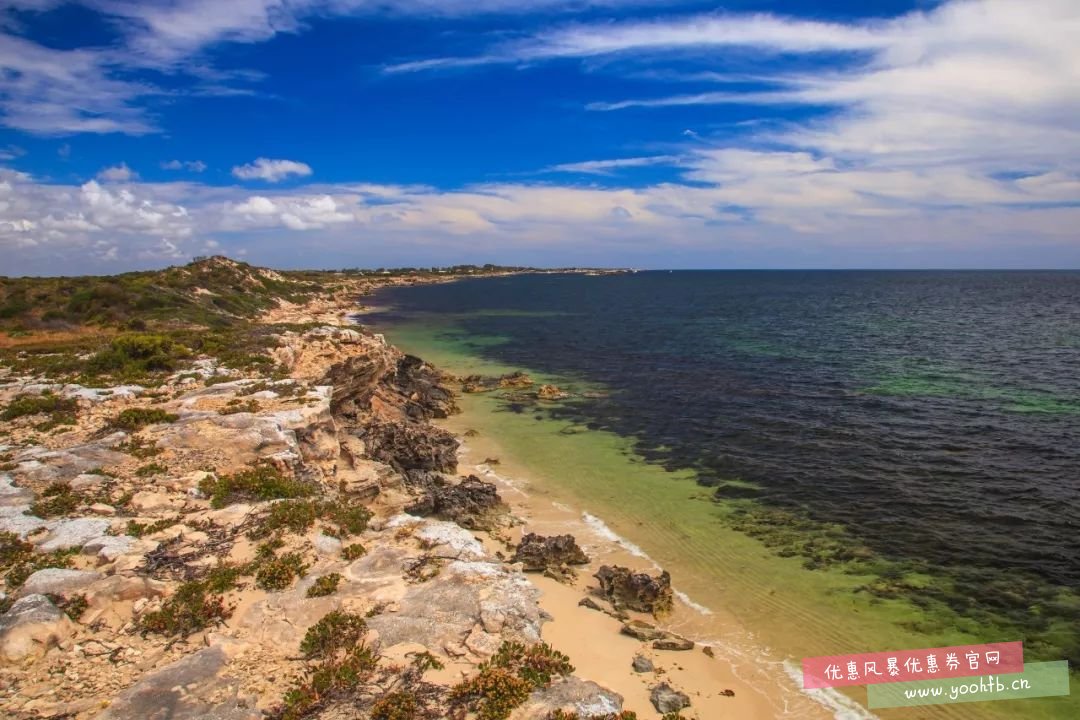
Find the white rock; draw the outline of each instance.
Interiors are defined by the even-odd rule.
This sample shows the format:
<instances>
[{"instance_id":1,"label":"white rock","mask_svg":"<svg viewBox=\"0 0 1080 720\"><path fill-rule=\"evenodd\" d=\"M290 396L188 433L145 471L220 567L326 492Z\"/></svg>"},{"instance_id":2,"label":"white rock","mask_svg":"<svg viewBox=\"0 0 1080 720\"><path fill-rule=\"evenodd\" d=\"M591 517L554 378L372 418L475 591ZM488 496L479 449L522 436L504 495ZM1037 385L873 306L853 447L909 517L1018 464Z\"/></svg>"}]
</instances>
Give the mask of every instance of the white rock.
<instances>
[{"instance_id":1,"label":"white rock","mask_svg":"<svg viewBox=\"0 0 1080 720\"><path fill-rule=\"evenodd\" d=\"M80 591L102 577L99 572L56 568L45 568L34 573L27 579L17 593L20 597L37 594L41 595L52 594L65 596Z\"/></svg>"},{"instance_id":2,"label":"white rock","mask_svg":"<svg viewBox=\"0 0 1080 720\"><path fill-rule=\"evenodd\" d=\"M336 556L340 554L342 549L342 543L339 539L320 533L315 539L313 543L315 551L320 555L329 556Z\"/></svg>"},{"instance_id":3,"label":"white rock","mask_svg":"<svg viewBox=\"0 0 1080 720\"><path fill-rule=\"evenodd\" d=\"M70 520L63 520L50 524L50 532L37 547L42 552L50 552L72 548L80 548L90 541L104 536L110 525L109 520L94 518L79 518Z\"/></svg>"},{"instance_id":4,"label":"white rock","mask_svg":"<svg viewBox=\"0 0 1080 720\"><path fill-rule=\"evenodd\" d=\"M6 614L0 617L0 658L10 663L16 663L42 656L52 647L66 643L75 632L75 624L43 595L30 595L17 600Z\"/></svg>"},{"instance_id":5,"label":"white rock","mask_svg":"<svg viewBox=\"0 0 1080 720\"><path fill-rule=\"evenodd\" d=\"M138 542L136 538L126 535L118 536L104 536L96 538L85 544L82 549L83 554L96 555L99 559L110 562L121 556L129 553Z\"/></svg>"}]
</instances>

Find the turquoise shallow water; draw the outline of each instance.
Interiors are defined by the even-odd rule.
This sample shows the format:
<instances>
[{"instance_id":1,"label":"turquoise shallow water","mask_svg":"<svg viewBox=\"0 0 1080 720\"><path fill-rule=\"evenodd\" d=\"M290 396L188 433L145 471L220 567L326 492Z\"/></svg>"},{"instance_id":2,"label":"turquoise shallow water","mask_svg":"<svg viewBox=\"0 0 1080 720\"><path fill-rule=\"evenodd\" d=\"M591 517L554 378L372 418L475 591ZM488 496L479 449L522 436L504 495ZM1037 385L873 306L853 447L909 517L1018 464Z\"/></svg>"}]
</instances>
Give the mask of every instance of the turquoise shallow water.
<instances>
[{"instance_id":1,"label":"turquoise shallow water","mask_svg":"<svg viewBox=\"0 0 1080 720\"><path fill-rule=\"evenodd\" d=\"M1077 496L1077 380L1074 373L1080 275L1027 273L677 273L613 277L521 277L422 287L383 294L378 301L395 309L369 319L438 363L527 369L609 394L548 407L496 399L484 401L518 452L529 453L528 433L555 426L560 434L601 431L624 441L623 462L654 467L690 483L693 506L676 502L666 509L677 532L656 545L699 556L703 574L712 565L728 569L752 552L767 553L779 576L756 567L747 575L814 595L815 618L846 608L878 618L852 630L853 635L921 646L934 638L1024 639L1033 658L1059 659L1076 655ZM620 474L609 457L587 482L566 487L598 503L638 483L666 483L662 475ZM1075 717L1076 705L1026 700L1029 717ZM670 484L641 493L655 506ZM829 632L807 633L828 646ZM723 561L721 543L738 547ZM533 451L535 463L558 461ZM754 607L742 611L753 623ZM697 588L709 593L707 577Z\"/></svg>"}]
</instances>

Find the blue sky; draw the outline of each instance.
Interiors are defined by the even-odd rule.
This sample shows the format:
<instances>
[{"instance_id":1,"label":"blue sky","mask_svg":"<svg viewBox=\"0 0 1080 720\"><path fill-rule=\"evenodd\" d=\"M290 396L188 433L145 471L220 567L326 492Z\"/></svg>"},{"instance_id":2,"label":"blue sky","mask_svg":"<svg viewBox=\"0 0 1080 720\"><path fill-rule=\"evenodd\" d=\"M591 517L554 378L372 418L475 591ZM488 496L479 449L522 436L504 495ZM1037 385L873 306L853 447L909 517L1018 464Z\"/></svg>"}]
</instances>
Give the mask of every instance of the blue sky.
<instances>
[{"instance_id":1,"label":"blue sky","mask_svg":"<svg viewBox=\"0 0 1080 720\"><path fill-rule=\"evenodd\" d=\"M0 246L5 274L108 272L173 264L199 254L220 253L278 267L420 265L471 262L662 267L1080 267L1080 5L1073 0L809 1L736 0L723 4L669 0L132 0L8 0L0 10Z\"/></svg>"}]
</instances>

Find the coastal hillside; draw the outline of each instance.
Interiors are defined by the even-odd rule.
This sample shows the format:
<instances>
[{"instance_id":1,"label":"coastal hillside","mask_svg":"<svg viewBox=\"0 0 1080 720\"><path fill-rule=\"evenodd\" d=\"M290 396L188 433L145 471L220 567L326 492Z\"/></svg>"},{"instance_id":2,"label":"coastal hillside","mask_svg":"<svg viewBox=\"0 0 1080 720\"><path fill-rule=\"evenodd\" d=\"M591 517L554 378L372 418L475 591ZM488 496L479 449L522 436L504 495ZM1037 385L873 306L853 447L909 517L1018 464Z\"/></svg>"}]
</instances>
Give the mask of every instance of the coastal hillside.
<instances>
[{"instance_id":1,"label":"coastal hillside","mask_svg":"<svg viewBox=\"0 0 1080 720\"><path fill-rule=\"evenodd\" d=\"M460 382L352 322L358 298L379 285L432 281L414 273L281 273L210 257L180 268L110 277L4 280L0 286L0 575L0 706L10 718L182 719L433 718L567 720L578 717L635 718L619 694L575 674L572 658L540 640L549 616L527 571L570 582L588 558L572 537L525 536L493 484L458 473L458 438L432 422L455 413ZM652 654L690 655L696 644L655 626L673 604L669 578L604 565L583 605L634 639L634 671L649 679L651 708L633 708L647 717L678 718L691 697L654 674ZM530 393L530 379L516 376L502 380Z\"/></svg>"}]
</instances>

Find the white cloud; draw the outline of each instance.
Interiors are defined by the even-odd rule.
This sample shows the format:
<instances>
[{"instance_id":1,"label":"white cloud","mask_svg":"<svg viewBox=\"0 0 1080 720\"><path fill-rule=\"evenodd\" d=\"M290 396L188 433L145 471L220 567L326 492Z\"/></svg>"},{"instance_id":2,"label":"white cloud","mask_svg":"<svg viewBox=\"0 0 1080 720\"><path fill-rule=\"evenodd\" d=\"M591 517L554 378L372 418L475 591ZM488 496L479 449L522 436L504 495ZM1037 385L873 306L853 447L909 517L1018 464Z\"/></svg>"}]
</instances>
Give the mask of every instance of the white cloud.
<instances>
[{"instance_id":1,"label":"white cloud","mask_svg":"<svg viewBox=\"0 0 1080 720\"><path fill-rule=\"evenodd\" d=\"M198 173L204 172L208 166L203 161L190 161L170 160L172 161L162 162L161 165L162 169L171 170L185 170Z\"/></svg>"},{"instance_id":2,"label":"white cloud","mask_svg":"<svg viewBox=\"0 0 1080 720\"><path fill-rule=\"evenodd\" d=\"M587 161L554 165L546 168L544 172L579 173L585 174L610 175L618 169L643 167L657 165L663 165L678 164L680 156L670 155L653 156Z\"/></svg>"},{"instance_id":3,"label":"white cloud","mask_svg":"<svg viewBox=\"0 0 1080 720\"><path fill-rule=\"evenodd\" d=\"M253 163L245 165L234 167L231 173L237 178L247 180L257 179L272 183L281 181L291 176L305 177L313 174L310 166L302 162L280 159L257 158Z\"/></svg>"},{"instance_id":4,"label":"white cloud","mask_svg":"<svg viewBox=\"0 0 1080 720\"><path fill-rule=\"evenodd\" d=\"M102 169L97 175L98 179L110 182L128 182L138 177L137 173L132 170L124 163Z\"/></svg>"}]
</instances>

